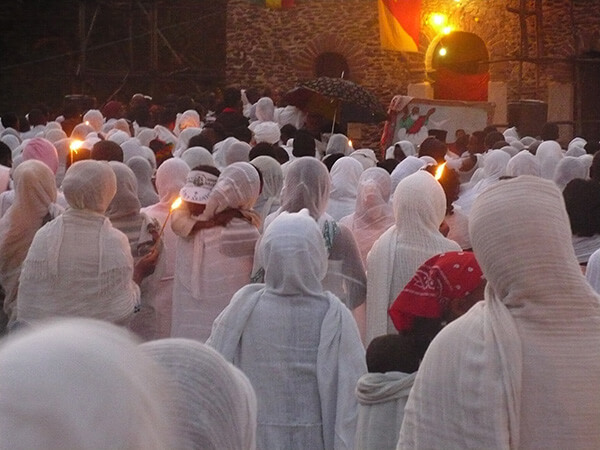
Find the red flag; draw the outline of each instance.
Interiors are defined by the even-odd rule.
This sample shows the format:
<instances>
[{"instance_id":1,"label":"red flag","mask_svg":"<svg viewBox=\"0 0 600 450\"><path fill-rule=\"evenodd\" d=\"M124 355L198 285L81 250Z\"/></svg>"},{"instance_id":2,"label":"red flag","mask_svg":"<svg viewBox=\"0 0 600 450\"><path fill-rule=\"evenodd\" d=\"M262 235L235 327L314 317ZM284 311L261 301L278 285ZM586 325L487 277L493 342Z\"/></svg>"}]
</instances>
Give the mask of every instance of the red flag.
<instances>
[{"instance_id":1,"label":"red flag","mask_svg":"<svg viewBox=\"0 0 600 450\"><path fill-rule=\"evenodd\" d=\"M378 0L379 19L380 29L380 37L382 48L391 50L411 52L418 52L418 47L421 19L421 0Z\"/></svg>"}]
</instances>

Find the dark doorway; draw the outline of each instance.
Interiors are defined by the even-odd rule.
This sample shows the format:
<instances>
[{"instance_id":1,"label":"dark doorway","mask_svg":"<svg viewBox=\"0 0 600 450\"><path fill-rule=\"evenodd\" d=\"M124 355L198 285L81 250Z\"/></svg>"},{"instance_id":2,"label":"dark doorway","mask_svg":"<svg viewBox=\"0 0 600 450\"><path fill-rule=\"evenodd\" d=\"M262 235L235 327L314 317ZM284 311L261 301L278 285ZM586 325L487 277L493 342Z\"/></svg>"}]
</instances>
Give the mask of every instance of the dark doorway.
<instances>
[{"instance_id":1,"label":"dark doorway","mask_svg":"<svg viewBox=\"0 0 600 450\"><path fill-rule=\"evenodd\" d=\"M600 141L600 52L591 52L581 56L576 65L576 104L575 109L576 135L584 137L587 141Z\"/></svg>"},{"instance_id":2,"label":"dark doorway","mask_svg":"<svg viewBox=\"0 0 600 450\"><path fill-rule=\"evenodd\" d=\"M339 78L343 76L344 79L350 79L350 72L348 63L345 57L339 53L331 52L321 53L316 59L315 64L315 77L324 77Z\"/></svg>"}]
</instances>

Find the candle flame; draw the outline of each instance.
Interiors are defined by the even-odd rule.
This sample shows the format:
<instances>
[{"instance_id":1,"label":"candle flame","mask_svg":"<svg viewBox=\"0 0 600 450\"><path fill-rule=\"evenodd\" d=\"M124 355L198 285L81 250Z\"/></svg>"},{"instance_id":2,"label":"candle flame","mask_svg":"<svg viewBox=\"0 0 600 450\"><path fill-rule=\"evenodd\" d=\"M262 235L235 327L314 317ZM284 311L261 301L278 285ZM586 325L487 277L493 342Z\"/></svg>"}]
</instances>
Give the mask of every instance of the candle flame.
<instances>
[{"instance_id":1,"label":"candle flame","mask_svg":"<svg viewBox=\"0 0 600 450\"><path fill-rule=\"evenodd\" d=\"M75 140L73 141L72 141L69 147L71 151L77 152L82 146L83 145L83 141L79 140Z\"/></svg>"},{"instance_id":2,"label":"candle flame","mask_svg":"<svg viewBox=\"0 0 600 450\"><path fill-rule=\"evenodd\" d=\"M353 145L353 144L352 140L348 140L348 144L351 148Z\"/></svg>"},{"instance_id":3,"label":"candle flame","mask_svg":"<svg viewBox=\"0 0 600 450\"><path fill-rule=\"evenodd\" d=\"M177 197L173 202L170 209L172 211L180 207L182 203L182 199L181 197Z\"/></svg>"},{"instance_id":4,"label":"candle flame","mask_svg":"<svg viewBox=\"0 0 600 450\"><path fill-rule=\"evenodd\" d=\"M437 167L435 175L435 179L438 180L442 177L446 163L443 163Z\"/></svg>"}]
</instances>

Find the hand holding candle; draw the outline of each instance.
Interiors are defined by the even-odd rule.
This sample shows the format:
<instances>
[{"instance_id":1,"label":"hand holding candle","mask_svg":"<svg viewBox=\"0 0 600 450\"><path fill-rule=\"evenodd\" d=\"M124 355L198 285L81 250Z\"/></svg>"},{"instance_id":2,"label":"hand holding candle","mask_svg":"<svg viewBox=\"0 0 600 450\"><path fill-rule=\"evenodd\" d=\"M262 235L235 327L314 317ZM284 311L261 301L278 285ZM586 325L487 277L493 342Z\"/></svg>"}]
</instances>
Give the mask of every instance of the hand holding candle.
<instances>
[{"instance_id":1,"label":"hand holding candle","mask_svg":"<svg viewBox=\"0 0 600 450\"><path fill-rule=\"evenodd\" d=\"M159 243L161 239L165 228L168 221L173 211L181 206L182 202L182 201L181 197L177 197L172 203L167 216L161 228L156 241L155 246Z\"/></svg>"}]
</instances>

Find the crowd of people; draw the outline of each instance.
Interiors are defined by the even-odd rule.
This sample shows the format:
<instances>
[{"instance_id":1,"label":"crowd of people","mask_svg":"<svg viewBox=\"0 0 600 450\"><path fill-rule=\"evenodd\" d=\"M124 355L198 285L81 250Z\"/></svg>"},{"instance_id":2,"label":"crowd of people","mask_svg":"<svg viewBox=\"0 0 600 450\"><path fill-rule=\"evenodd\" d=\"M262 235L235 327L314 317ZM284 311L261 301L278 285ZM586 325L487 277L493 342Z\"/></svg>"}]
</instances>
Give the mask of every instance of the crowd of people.
<instances>
[{"instance_id":1,"label":"crowd of people","mask_svg":"<svg viewBox=\"0 0 600 450\"><path fill-rule=\"evenodd\" d=\"M595 397L600 379L600 144L579 137L560 143L557 124L546 123L538 136L521 136L517 128L458 131L452 144L429 135L418 145L400 140L382 152L356 146L322 117L277 102L271 94L229 88L218 106L201 107L185 97L157 106L148 95L135 94L126 105L112 100L101 107L50 118L41 105L23 117L2 113L0 135L0 300L0 449L63 448L335 449L496 448L600 448L600 398Z\"/></svg>"}]
</instances>

